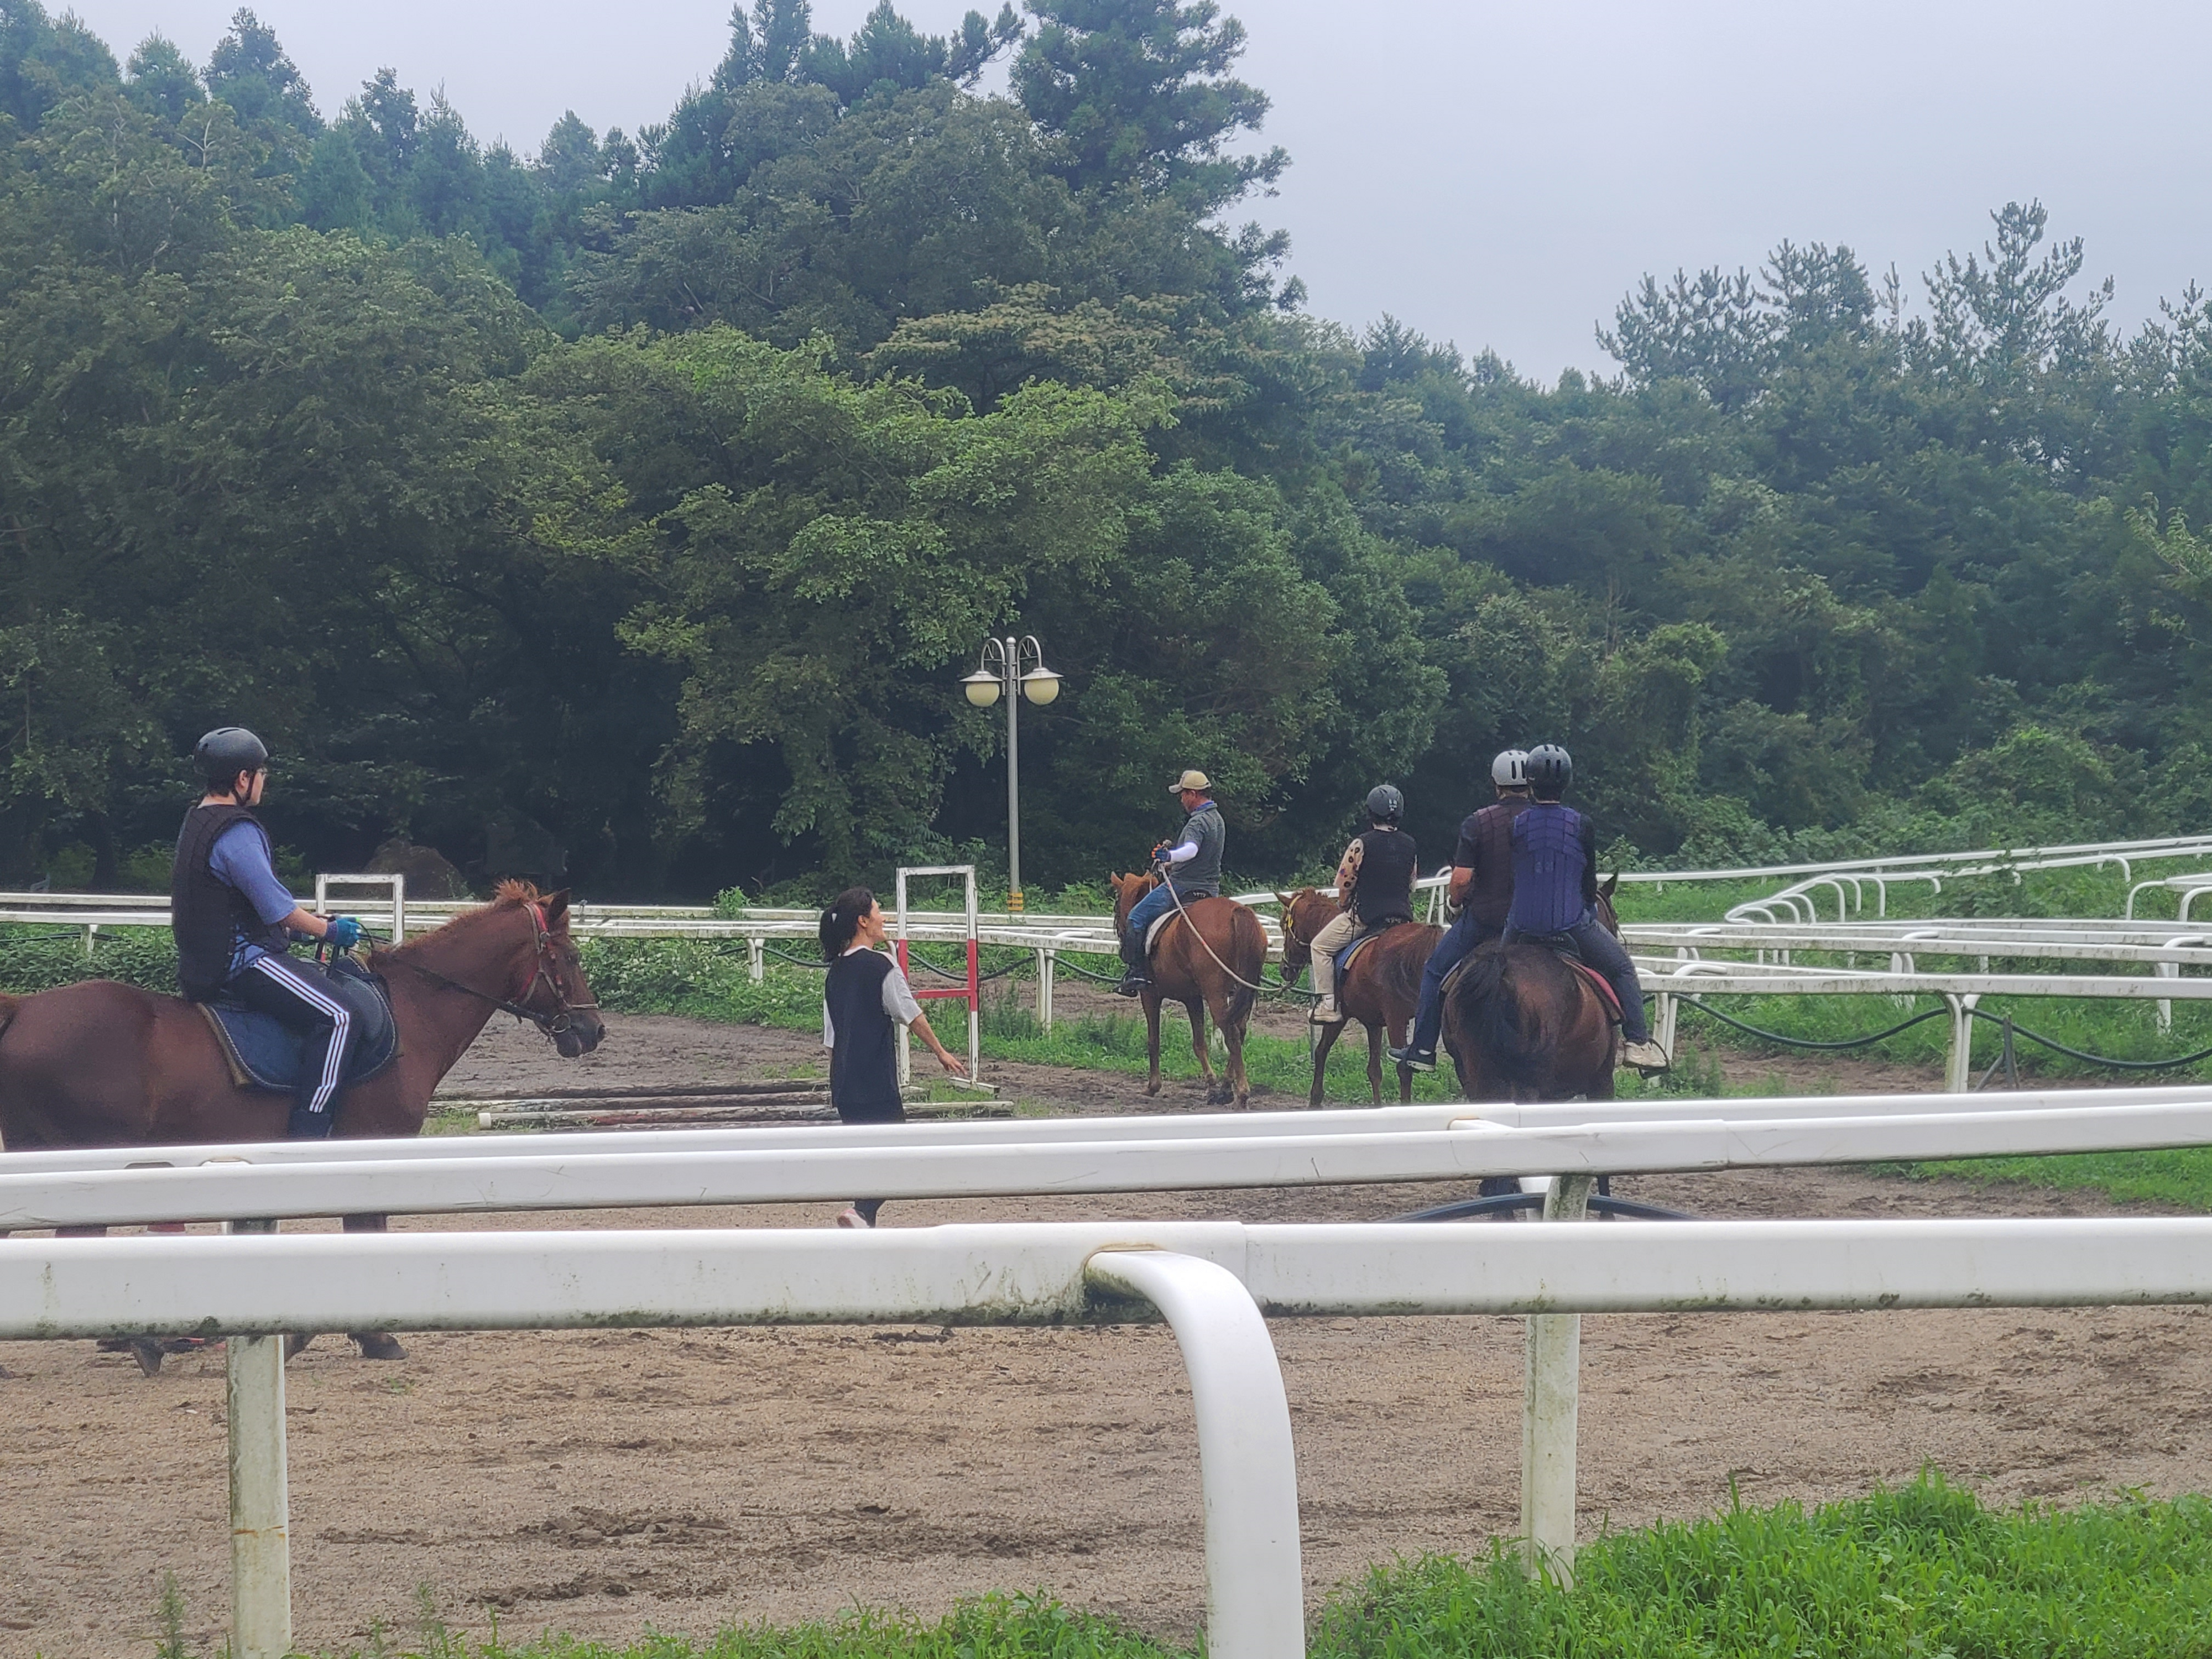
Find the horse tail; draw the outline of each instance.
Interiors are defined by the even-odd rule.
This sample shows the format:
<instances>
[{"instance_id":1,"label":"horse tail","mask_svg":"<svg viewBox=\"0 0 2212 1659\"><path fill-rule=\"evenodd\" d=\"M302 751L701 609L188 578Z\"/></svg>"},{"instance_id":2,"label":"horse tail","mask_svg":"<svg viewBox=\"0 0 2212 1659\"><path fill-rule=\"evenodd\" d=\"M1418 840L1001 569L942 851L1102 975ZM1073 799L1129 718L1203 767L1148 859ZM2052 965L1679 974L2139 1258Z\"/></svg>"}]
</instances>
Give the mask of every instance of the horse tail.
<instances>
[{"instance_id":1,"label":"horse tail","mask_svg":"<svg viewBox=\"0 0 2212 1659\"><path fill-rule=\"evenodd\" d=\"M1540 1046L1522 1024L1523 1010L1509 973L1510 961L1508 951L1501 948L1478 952L1468 960L1454 990L1466 1021L1466 1029L1477 1048L1502 1078L1515 1085L1533 1085L1541 1073Z\"/></svg>"},{"instance_id":2,"label":"horse tail","mask_svg":"<svg viewBox=\"0 0 2212 1659\"><path fill-rule=\"evenodd\" d=\"M1266 933L1253 910L1240 905L1231 913L1227 955L1232 975L1224 1002L1229 1015L1227 1024L1240 1028L1246 1025L1257 998L1253 987L1264 973L1267 949Z\"/></svg>"}]
</instances>

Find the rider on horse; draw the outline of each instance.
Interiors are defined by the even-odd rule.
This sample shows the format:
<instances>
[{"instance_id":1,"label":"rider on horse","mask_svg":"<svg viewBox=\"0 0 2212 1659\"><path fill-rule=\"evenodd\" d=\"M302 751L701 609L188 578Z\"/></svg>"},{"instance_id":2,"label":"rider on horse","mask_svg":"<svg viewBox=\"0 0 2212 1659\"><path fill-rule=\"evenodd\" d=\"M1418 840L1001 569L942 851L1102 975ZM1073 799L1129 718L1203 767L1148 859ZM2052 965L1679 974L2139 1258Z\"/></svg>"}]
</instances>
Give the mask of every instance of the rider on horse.
<instances>
[{"instance_id":1,"label":"rider on horse","mask_svg":"<svg viewBox=\"0 0 2212 1659\"><path fill-rule=\"evenodd\" d=\"M1666 1070L1671 1062L1664 1049L1651 1040L1644 1013L1642 990L1633 963L1620 942L1598 918L1595 838L1590 820L1560 801L1572 775L1571 758L1564 748L1547 743L1529 752L1528 765L1533 803L1515 818L1510 829L1514 873L1513 897L1503 938L1508 945L1524 939L1540 942L1568 941L1583 962L1609 981L1620 1004L1624 1064L1648 1071Z\"/></svg>"},{"instance_id":2,"label":"rider on horse","mask_svg":"<svg viewBox=\"0 0 2212 1659\"><path fill-rule=\"evenodd\" d=\"M1220 812L1212 798L1212 781L1202 770L1186 769L1170 790L1177 796L1188 817L1173 846L1163 842L1153 849L1153 860L1162 877L1159 885L1135 903L1127 918L1120 946L1126 974L1115 991L1127 998L1140 995L1152 981L1145 941L1154 920L1194 898L1218 896L1226 829Z\"/></svg>"},{"instance_id":3,"label":"rider on horse","mask_svg":"<svg viewBox=\"0 0 2212 1659\"><path fill-rule=\"evenodd\" d=\"M332 1126L331 1100L346 1071L357 1034L357 1016L325 975L309 971L289 955L289 938L295 933L325 940L337 951L351 950L364 935L353 917L323 918L299 906L274 873L270 842L252 808L260 804L267 779L268 750L252 732L224 726L201 738L193 757L207 792L183 821L172 868L172 915L180 989L194 1003L229 997L310 1036L288 1133L296 1137L327 1137Z\"/></svg>"},{"instance_id":4,"label":"rider on horse","mask_svg":"<svg viewBox=\"0 0 2212 1659\"><path fill-rule=\"evenodd\" d=\"M1436 945L1424 970L1416 1018L1406 1048L1390 1050L1391 1059L1416 1071L1433 1071L1442 1024L1443 981L1468 955L1503 933L1514 893L1510 827L1516 817L1530 804L1526 751L1510 749L1497 755L1491 769L1498 800L1468 817L1462 823L1448 895L1460 913Z\"/></svg>"},{"instance_id":5,"label":"rider on horse","mask_svg":"<svg viewBox=\"0 0 2212 1659\"><path fill-rule=\"evenodd\" d=\"M1337 1024L1346 1018L1335 995L1335 956L1358 935L1376 933L1412 919L1412 891L1419 866L1414 839L1399 826L1406 804L1398 788L1384 783L1370 792L1365 803L1370 827L1347 845L1336 871L1340 914L1322 927L1311 941L1311 968L1317 1001L1309 1018L1314 1024Z\"/></svg>"}]
</instances>

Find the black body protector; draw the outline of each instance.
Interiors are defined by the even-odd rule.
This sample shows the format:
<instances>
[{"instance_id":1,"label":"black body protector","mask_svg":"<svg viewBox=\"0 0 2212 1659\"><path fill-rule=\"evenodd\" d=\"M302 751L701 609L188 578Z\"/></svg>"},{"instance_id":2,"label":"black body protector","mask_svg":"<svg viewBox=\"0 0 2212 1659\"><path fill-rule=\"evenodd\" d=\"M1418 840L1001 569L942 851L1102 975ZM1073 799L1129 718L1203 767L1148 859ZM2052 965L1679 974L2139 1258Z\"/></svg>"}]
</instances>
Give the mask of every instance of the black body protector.
<instances>
[{"instance_id":1,"label":"black body protector","mask_svg":"<svg viewBox=\"0 0 2212 1659\"><path fill-rule=\"evenodd\" d=\"M1413 920L1413 887L1418 873L1418 851L1413 836L1393 825L1370 828L1358 838L1362 849L1352 907L1364 933Z\"/></svg>"},{"instance_id":2,"label":"black body protector","mask_svg":"<svg viewBox=\"0 0 2212 1659\"><path fill-rule=\"evenodd\" d=\"M217 878L210 868L210 854L222 834L240 820L259 823L251 809L233 803L197 805L187 813L180 830L173 866L171 900L173 932L177 946L179 988L187 1000L198 1002L215 999L228 980L234 948L240 939L260 942L271 954L284 955L289 945L283 928L264 924L244 895Z\"/></svg>"}]
</instances>

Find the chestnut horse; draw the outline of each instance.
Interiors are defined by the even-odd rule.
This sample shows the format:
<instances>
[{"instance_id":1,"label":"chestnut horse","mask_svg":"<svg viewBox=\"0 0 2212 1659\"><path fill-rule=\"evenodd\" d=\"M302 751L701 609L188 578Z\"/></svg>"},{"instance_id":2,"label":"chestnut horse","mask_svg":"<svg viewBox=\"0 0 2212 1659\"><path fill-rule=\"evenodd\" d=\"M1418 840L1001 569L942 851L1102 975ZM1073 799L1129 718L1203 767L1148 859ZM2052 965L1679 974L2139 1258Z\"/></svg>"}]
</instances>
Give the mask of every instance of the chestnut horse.
<instances>
[{"instance_id":1,"label":"chestnut horse","mask_svg":"<svg viewBox=\"0 0 2212 1659\"><path fill-rule=\"evenodd\" d=\"M1539 1102L1613 1098L1619 1039L1610 1006L1583 975L1547 945L1518 941L1511 945L1489 943L1471 955L1445 983L1443 1031L1466 1099L1471 1102ZM1618 923L1611 902L1618 876L1601 888L1596 914L1604 926L1617 935Z\"/></svg>"},{"instance_id":2,"label":"chestnut horse","mask_svg":"<svg viewBox=\"0 0 2212 1659\"><path fill-rule=\"evenodd\" d=\"M188 1002L113 981L90 980L22 997L0 994L0 1145L9 1150L281 1140L286 1133L291 1096L239 1087L202 1012ZM495 900L396 950L375 950L369 964L386 978L401 1052L387 1070L339 1097L334 1133L349 1137L409 1136L420 1132L434 1085L466 1050L495 1011L532 1019L569 1059L594 1049L605 1034L567 927L568 893L543 896L526 883L502 883ZM380 1333L356 1334L368 1358L398 1357L398 1345ZM383 1231L383 1215L347 1216L347 1231Z\"/></svg>"},{"instance_id":3,"label":"chestnut horse","mask_svg":"<svg viewBox=\"0 0 2212 1659\"><path fill-rule=\"evenodd\" d=\"M1368 1074L1374 1104L1381 1105L1384 1037L1391 1046L1402 1046L1417 1008L1423 969L1443 929L1411 921L1390 927L1360 950L1337 985L1338 1007L1366 1027L1368 1036ZM1281 975L1284 984L1291 985L1312 958L1311 940L1339 912L1336 900L1310 887L1287 896L1279 893L1284 939ZM1322 1026L1314 1053L1310 1107L1322 1104L1325 1066L1329 1054L1345 1029L1345 1021ZM1401 1103L1413 1100L1413 1071L1401 1065L1397 1068Z\"/></svg>"},{"instance_id":4,"label":"chestnut horse","mask_svg":"<svg viewBox=\"0 0 2212 1659\"><path fill-rule=\"evenodd\" d=\"M1267 940L1257 916L1249 907L1222 897L1193 898L1164 924L1152 955L1152 982L1140 997L1148 1027L1150 1074L1146 1094L1152 1097L1159 1092L1160 1008L1163 1000L1182 1002L1189 1016L1194 1051L1206 1086L1206 1104L1247 1105L1249 1091L1243 1049L1256 990L1264 971ZM1109 878L1115 895L1115 925L1118 934L1136 902L1158 884L1152 874L1121 874ZM1207 1053L1205 1016L1209 1008L1224 1036L1227 1054L1225 1080L1217 1081Z\"/></svg>"}]
</instances>

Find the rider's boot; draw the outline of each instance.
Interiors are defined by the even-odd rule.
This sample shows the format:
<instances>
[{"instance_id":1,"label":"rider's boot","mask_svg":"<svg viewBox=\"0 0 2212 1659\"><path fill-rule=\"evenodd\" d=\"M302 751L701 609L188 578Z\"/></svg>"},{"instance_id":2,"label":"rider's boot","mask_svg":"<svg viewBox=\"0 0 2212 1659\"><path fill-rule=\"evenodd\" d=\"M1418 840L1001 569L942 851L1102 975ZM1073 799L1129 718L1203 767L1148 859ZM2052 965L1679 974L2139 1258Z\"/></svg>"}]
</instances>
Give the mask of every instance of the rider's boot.
<instances>
[{"instance_id":1,"label":"rider's boot","mask_svg":"<svg viewBox=\"0 0 2212 1659\"><path fill-rule=\"evenodd\" d=\"M1338 1024L1345 1021L1346 1015L1332 994L1316 1001L1310 1014L1310 1024L1322 1026Z\"/></svg>"},{"instance_id":2,"label":"rider's boot","mask_svg":"<svg viewBox=\"0 0 2212 1659\"><path fill-rule=\"evenodd\" d=\"M1387 1051L1390 1059L1397 1064L1414 1072L1433 1072L1436 1068L1436 1055L1434 1050L1421 1050L1409 1045L1404 1048L1391 1048Z\"/></svg>"},{"instance_id":3,"label":"rider's boot","mask_svg":"<svg viewBox=\"0 0 2212 1659\"><path fill-rule=\"evenodd\" d=\"M304 1104L295 1103L289 1115L287 1133L291 1139L324 1139L331 1136L335 1119L335 1102L320 1112L312 1111Z\"/></svg>"},{"instance_id":4,"label":"rider's boot","mask_svg":"<svg viewBox=\"0 0 2212 1659\"><path fill-rule=\"evenodd\" d=\"M1662 1072L1670 1069L1671 1060L1665 1049L1651 1038L1624 1042L1620 1064L1644 1072Z\"/></svg>"}]
</instances>

